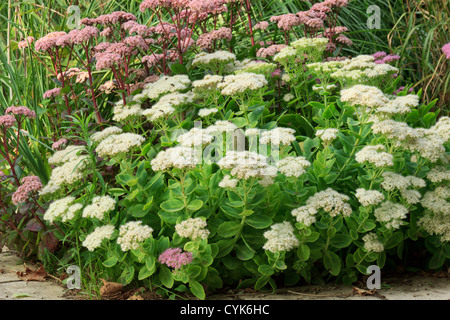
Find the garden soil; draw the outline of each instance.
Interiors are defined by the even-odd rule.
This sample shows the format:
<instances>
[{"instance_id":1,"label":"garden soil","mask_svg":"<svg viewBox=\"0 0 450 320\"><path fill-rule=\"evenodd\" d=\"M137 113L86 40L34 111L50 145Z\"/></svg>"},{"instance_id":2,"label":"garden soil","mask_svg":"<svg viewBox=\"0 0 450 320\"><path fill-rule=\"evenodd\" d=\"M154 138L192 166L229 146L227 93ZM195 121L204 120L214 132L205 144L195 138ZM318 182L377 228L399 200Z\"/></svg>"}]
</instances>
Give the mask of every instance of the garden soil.
<instances>
[{"instance_id":1,"label":"garden soil","mask_svg":"<svg viewBox=\"0 0 450 320\"><path fill-rule=\"evenodd\" d=\"M270 292L254 292L250 290L237 291L231 290L225 293L209 295L206 300L381 300L450 300L450 277L449 272L442 271L437 273L430 273L424 272L403 274L399 276L382 277L382 288L378 290L369 290L362 285L358 286L349 286L328 284L324 285L311 285L277 290L274 294ZM15 300L19 299L30 300L53 300L80 299L78 295L71 294L58 278L48 275L43 280L40 276L38 268L31 264L27 264L8 249L4 248L0 255L0 300Z\"/></svg>"}]
</instances>

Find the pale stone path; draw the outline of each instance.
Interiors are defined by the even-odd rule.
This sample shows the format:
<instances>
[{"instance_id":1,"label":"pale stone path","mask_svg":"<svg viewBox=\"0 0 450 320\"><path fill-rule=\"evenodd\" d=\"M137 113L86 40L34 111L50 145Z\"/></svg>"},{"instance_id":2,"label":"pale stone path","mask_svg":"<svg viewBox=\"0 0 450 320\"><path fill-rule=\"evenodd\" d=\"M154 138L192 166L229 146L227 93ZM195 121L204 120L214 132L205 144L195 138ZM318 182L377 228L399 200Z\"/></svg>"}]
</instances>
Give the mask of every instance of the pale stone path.
<instances>
[{"instance_id":1,"label":"pale stone path","mask_svg":"<svg viewBox=\"0 0 450 320\"><path fill-rule=\"evenodd\" d=\"M27 300L60 300L64 299L64 287L56 283L56 281L50 280L42 282L36 281L24 281L19 279L17 275L17 271L24 271L23 261L13 253L6 250L0 253L0 300L16 300L20 299Z\"/></svg>"},{"instance_id":2,"label":"pale stone path","mask_svg":"<svg viewBox=\"0 0 450 320\"><path fill-rule=\"evenodd\" d=\"M327 285L306 286L277 290L276 294L261 292L253 293L246 290L242 292L207 296L207 300L250 300L365 300L377 300L381 299L396 300L450 300L450 278L446 272L441 272L439 276L424 273L420 275L408 275L392 278L382 278L382 289L376 291L375 295L362 295L354 292L353 287L340 285L336 286L331 284ZM13 253L5 250L0 255L0 300L22 299L27 300L55 300L70 299L64 297L65 287L50 279L44 282L32 281L23 281L18 278L17 271L24 271L23 261Z\"/></svg>"}]
</instances>

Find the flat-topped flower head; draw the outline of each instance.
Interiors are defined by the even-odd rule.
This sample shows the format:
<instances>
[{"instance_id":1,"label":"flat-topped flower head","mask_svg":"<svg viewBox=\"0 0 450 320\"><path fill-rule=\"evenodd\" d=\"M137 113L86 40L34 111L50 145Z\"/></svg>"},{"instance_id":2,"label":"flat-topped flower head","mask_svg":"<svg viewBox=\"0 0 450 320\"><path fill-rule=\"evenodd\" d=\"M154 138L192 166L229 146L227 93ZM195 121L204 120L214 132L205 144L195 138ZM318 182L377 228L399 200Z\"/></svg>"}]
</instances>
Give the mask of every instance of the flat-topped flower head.
<instances>
[{"instance_id":1,"label":"flat-topped flower head","mask_svg":"<svg viewBox=\"0 0 450 320\"><path fill-rule=\"evenodd\" d=\"M152 236L153 229L146 225L142 225L142 221L130 221L120 227L119 232L119 236L116 242L121 246L121 250L125 252L133 249L137 249L144 240Z\"/></svg>"},{"instance_id":2,"label":"flat-topped flower head","mask_svg":"<svg viewBox=\"0 0 450 320\"><path fill-rule=\"evenodd\" d=\"M184 238L188 238L192 240L203 239L207 239L210 233L210 231L206 229L207 223L204 219L200 218L190 218L175 225L175 231L179 236Z\"/></svg>"},{"instance_id":3,"label":"flat-topped flower head","mask_svg":"<svg viewBox=\"0 0 450 320\"><path fill-rule=\"evenodd\" d=\"M276 165L277 166L279 171L288 177L297 177L297 178L305 173L306 173L306 168L308 168L311 164L306 158L301 156L297 157L291 157L291 156L283 159L277 162Z\"/></svg>"},{"instance_id":4,"label":"flat-topped flower head","mask_svg":"<svg viewBox=\"0 0 450 320\"><path fill-rule=\"evenodd\" d=\"M35 119L36 118L36 114L35 111L30 110L28 107L22 106L13 106L6 108L5 113L6 114L11 114L15 116L24 116L31 119Z\"/></svg>"},{"instance_id":5,"label":"flat-topped flower head","mask_svg":"<svg viewBox=\"0 0 450 320\"><path fill-rule=\"evenodd\" d=\"M209 144L213 141L214 137L210 135L205 132L205 129L199 128L192 128L191 130L186 133L183 134L178 137L177 140L183 147L188 147L203 146Z\"/></svg>"},{"instance_id":6,"label":"flat-topped flower head","mask_svg":"<svg viewBox=\"0 0 450 320\"><path fill-rule=\"evenodd\" d=\"M384 224L388 229L397 229L404 224L403 221L407 216L408 212L408 209L402 205L397 203L393 203L392 201L388 200L384 202L383 201L382 205L374 210L374 214L377 221Z\"/></svg>"},{"instance_id":7,"label":"flat-topped flower head","mask_svg":"<svg viewBox=\"0 0 450 320\"><path fill-rule=\"evenodd\" d=\"M177 91L181 91L187 89L191 82L187 75L177 75L173 76L162 76L158 81L148 84L145 88L142 93L146 95L150 99L157 99L161 96L165 94Z\"/></svg>"},{"instance_id":8,"label":"flat-topped flower head","mask_svg":"<svg viewBox=\"0 0 450 320\"><path fill-rule=\"evenodd\" d=\"M97 196L92 199L92 204L85 207L83 211L82 217L85 218L96 218L100 220L104 218L105 214L115 209L116 203L116 201L112 198L110 196L106 195L107 196Z\"/></svg>"},{"instance_id":9,"label":"flat-topped flower head","mask_svg":"<svg viewBox=\"0 0 450 320\"><path fill-rule=\"evenodd\" d=\"M182 248L169 248L164 251L158 258L158 260L161 264L165 264L169 267L177 270L181 268L181 267L190 263L193 261L193 256L191 252L182 252Z\"/></svg>"},{"instance_id":10,"label":"flat-topped flower head","mask_svg":"<svg viewBox=\"0 0 450 320\"><path fill-rule=\"evenodd\" d=\"M44 215L43 219L52 223L57 219L61 219L64 222L72 219L75 213L81 209L80 204L73 204L75 197L71 196L67 196L67 197L53 201L49 206Z\"/></svg>"},{"instance_id":11,"label":"flat-topped flower head","mask_svg":"<svg viewBox=\"0 0 450 320\"><path fill-rule=\"evenodd\" d=\"M97 142L99 142L111 135L114 135L122 133L123 131L122 129L116 126L112 126L98 132L95 132L91 137L92 141Z\"/></svg>"},{"instance_id":12,"label":"flat-topped flower head","mask_svg":"<svg viewBox=\"0 0 450 320\"><path fill-rule=\"evenodd\" d=\"M15 117L11 115L7 114L9 115L1 115L0 118L0 126L3 126L3 128L10 128L16 124L17 122Z\"/></svg>"},{"instance_id":13,"label":"flat-topped flower head","mask_svg":"<svg viewBox=\"0 0 450 320\"><path fill-rule=\"evenodd\" d=\"M320 138L325 144L329 144L337 138L338 129L330 128L326 128L328 129L320 129L316 131L316 136Z\"/></svg>"},{"instance_id":14,"label":"flat-topped flower head","mask_svg":"<svg viewBox=\"0 0 450 320\"><path fill-rule=\"evenodd\" d=\"M288 128L277 127L277 128L262 132L260 140L261 145L262 144L269 144L277 146L284 145L289 145L294 141L296 140L295 135L294 136L295 131L294 129Z\"/></svg>"},{"instance_id":15,"label":"flat-topped flower head","mask_svg":"<svg viewBox=\"0 0 450 320\"><path fill-rule=\"evenodd\" d=\"M384 251L384 247L380 240L379 242L378 236L374 233L367 233L363 238L364 244L364 248L366 251L373 252L378 252L376 253L382 252Z\"/></svg>"},{"instance_id":16,"label":"flat-topped flower head","mask_svg":"<svg viewBox=\"0 0 450 320\"><path fill-rule=\"evenodd\" d=\"M372 164L377 167L384 167L393 166L393 156L385 151L386 149L384 145L370 145L364 147L359 151L355 154L355 160L359 163L368 163Z\"/></svg>"},{"instance_id":17,"label":"flat-topped flower head","mask_svg":"<svg viewBox=\"0 0 450 320\"><path fill-rule=\"evenodd\" d=\"M19 205L21 203L25 202L30 196L32 194L42 189L43 185L39 177L35 176L27 176L22 179L21 184L13 195L12 197L12 201L15 205Z\"/></svg>"},{"instance_id":18,"label":"flat-topped flower head","mask_svg":"<svg viewBox=\"0 0 450 320\"><path fill-rule=\"evenodd\" d=\"M341 90L341 101L349 103L352 106L363 106L371 108L379 107L383 107L389 100L384 94L381 90L376 87L364 85L356 85L348 89Z\"/></svg>"},{"instance_id":19,"label":"flat-topped flower head","mask_svg":"<svg viewBox=\"0 0 450 320\"><path fill-rule=\"evenodd\" d=\"M276 177L278 170L276 167L269 165L266 157L255 152L247 151L228 151L225 157L219 160L218 164L221 169L230 170L230 175L236 178L245 180L253 178L257 179L272 178L272 179Z\"/></svg>"},{"instance_id":20,"label":"flat-topped flower head","mask_svg":"<svg viewBox=\"0 0 450 320\"><path fill-rule=\"evenodd\" d=\"M160 151L157 155L151 162L152 169L155 171L165 171L169 170L173 168L187 170L196 168L197 163L200 161L197 157L195 150L189 147L176 146L178 147L169 148L165 150Z\"/></svg>"},{"instance_id":21,"label":"flat-topped flower head","mask_svg":"<svg viewBox=\"0 0 450 320\"><path fill-rule=\"evenodd\" d=\"M93 232L86 236L86 237L82 244L85 247L91 252L100 247L104 239L111 239L115 229L113 225L108 225L104 226L96 227Z\"/></svg>"},{"instance_id":22,"label":"flat-topped flower head","mask_svg":"<svg viewBox=\"0 0 450 320\"><path fill-rule=\"evenodd\" d=\"M140 147L145 140L145 138L138 134L130 133L119 133L121 134L110 135L103 140L98 145L95 150L99 156L104 157L113 157L122 154L126 154L130 152L134 149Z\"/></svg>"},{"instance_id":23,"label":"flat-topped flower head","mask_svg":"<svg viewBox=\"0 0 450 320\"><path fill-rule=\"evenodd\" d=\"M264 236L267 240L262 249L272 252L289 251L298 246L299 242L297 238L294 233L294 229L289 221L284 221L286 222L273 224L268 231L264 232Z\"/></svg>"},{"instance_id":24,"label":"flat-topped flower head","mask_svg":"<svg viewBox=\"0 0 450 320\"><path fill-rule=\"evenodd\" d=\"M356 197L363 207L371 206L372 205L376 205L380 203L385 199L384 195L380 192L376 190L366 190L362 188L358 188L356 191L355 195Z\"/></svg>"}]
</instances>

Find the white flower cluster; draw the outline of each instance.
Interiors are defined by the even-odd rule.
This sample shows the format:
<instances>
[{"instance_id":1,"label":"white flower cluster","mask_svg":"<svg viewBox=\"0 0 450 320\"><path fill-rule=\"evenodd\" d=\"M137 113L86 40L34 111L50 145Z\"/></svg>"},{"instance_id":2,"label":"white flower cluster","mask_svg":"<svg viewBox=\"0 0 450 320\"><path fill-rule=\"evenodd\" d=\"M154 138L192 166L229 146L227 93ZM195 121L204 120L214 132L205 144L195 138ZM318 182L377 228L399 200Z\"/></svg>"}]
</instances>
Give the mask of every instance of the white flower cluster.
<instances>
[{"instance_id":1,"label":"white flower cluster","mask_svg":"<svg viewBox=\"0 0 450 320\"><path fill-rule=\"evenodd\" d=\"M328 128L326 129L320 129L316 131L316 136L320 138L325 144L329 144L334 140L337 138L338 130L333 128Z\"/></svg>"},{"instance_id":2,"label":"white flower cluster","mask_svg":"<svg viewBox=\"0 0 450 320\"><path fill-rule=\"evenodd\" d=\"M398 114L403 115L411 112L411 109L419 105L419 96L410 94L405 96L399 96L392 100L391 100L383 106L378 108L376 112L387 115L394 115Z\"/></svg>"},{"instance_id":3,"label":"white flower cluster","mask_svg":"<svg viewBox=\"0 0 450 320\"><path fill-rule=\"evenodd\" d=\"M384 94L381 90L376 87L365 85L355 85L349 88L341 90L341 101L346 102L352 106L364 106L370 108L375 108L383 106L390 101Z\"/></svg>"},{"instance_id":4,"label":"white flower cluster","mask_svg":"<svg viewBox=\"0 0 450 320\"><path fill-rule=\"evenodd\" d=\"M239 181L238 179L234 179L229 175L225 175L219 184L219 187L223 188L227 188L232 189L236 188L237 185Z\"/></svg>"},{"instance_id":5,"label":"white flower cluster","mask_svg":"<svg viewBox=\"0 0 450 320\"><path fill-rule=\"evenodd\" d=\"M206 221L201 218L190 218L175 225L175 231L179 236L184 238L188 238L192 240L201 239L207 239L210 233L209 229L206 229L207 225Z\"/></svg>"},{"instance_id":6,"label":"white flower cluster","mask_svg":"<svg viewBox=\"0 0 450 320\"><path fill-rule=\"evenodd\" d=\"M150 109L147 109L142 112L142 115L146 117L151 121L154 122L158 120L164 120L175 112L176 108L189 103L193 103L195 94L191 91L186 93L174 92L163 95Z\"/></svg>"},{"instance_id":7,"label":"white flower cluster","mask_svg":"<svg viewBox=\"0 0 450 320\"><path fill-rule=\"evenodd\" d=\"M412 189L407 189L411 187L416 188L422 188L426 186L426 182L422 179L414 176L404 176L391 172L387 171L382 173L383 181L380 186L388 191L393 191L397 189L400 191L401 196L405 199L408 204L414 204L420 202L421 195L419 191Z\"/></svg>"},{"instance_id":8,"label":"white flower cluster","mask_svg":"<svg viewBox=\"0 0 450 320\"><path fill-rule=\"evenodd\" d=\"M91 136L91 140L95 142L99 142L103 140L107 137L111 135L119 134L123 132L124 131L120 128L116 126L112 126L98 132L96 132Z\"/></svg>"},{"instance_id":9,"label":"white flower cluster","mask_svg":"<svg viewBox=\"0 0 450 320\"><path fill-rule=\"evenodd\" d=\"M187 75L175 75L173 76L163 76L158 80L156 82L150 83L144 88L141 94L137 99L142 102L146 98L155 100L165 94L183 90L187 89L191 82Z\"/></svg>"},{"instance_id":10,"label":"white flower cluster","mask_svg":"<svg viewBox=\"0 0 450 320\"><path fill-rule=\"evenodd\" d=\"M237 126L231 122L229 121L223 120L219 120L214 123L215 124L210 126L205 129L205 133L208 134L218 133L219 134L226 133L230 133L234 132L237 128Z\"/></svg>"},{"instance_id":11,"label":"white flower cluster","mask_svg":"<svg viewBox=\"0 0 450 320\"><path fill-rule=\"evenodd\" d=\"M294 233L294 229L289 221L284 221L286 222L273 224L269 230L264 232L264 236L267 240L263 247L263 249L274 253L282 251L287 251L291 250L299 245L299 242L297 238Z\"/></svg>"},{"instance_id":12,"label":"white flower cluster","mask_svg":"<svg viewBox=\"0 0 450 320\"><path fill-rule=\"evenodd\" d=\"M366 190L362 188L358 188L356 191L355 195L356 197L363 207L371 206L372 205L376 205L380 203L385 199L384 195L380 192L375 190Z\"/></svg>"},{"instance_id":13,"label":"white flower cluster","mask_svg":"<svg viewBox=\"0 0 450 320\"><path fill-rule=\"evenodd\" d=\"M187 147L202 146L210 144L213 140L215 138L211 135L207 134L205 129L195 127L183 134L178 137L177 140L183 147Z\"/></svg>"},{"instance_id":14,"label":"white flower cluster","mask_svg":"<svg viewBox=\"0 0 450 320\"><path fill-rule=\"evenodd\" d=\"M286 102L288 102L294 99L296 97L293 94L289 93L288 93L283 96L283 100Z\"/></svg>"},{"instance_id":15,"label":"white flower cluster","mask_svg":"<svg viewBox=\"0 0 450 320\"><path fill-rule=\"evenodd\" d=\"M384 167L393 166L393 156L385 151L386 150L384 145L371 145L363 147L359 152L355 153L355 160L359 163L364 163L368 162L378 167Z\"/></svg>"},{"instance_id":16,"label":"white flower cluster","mask_svg":"<svg viewBox=\"0 0 450 320\"><path fill-rule=\"evenodd\" d=\"M65 149L58 151L55 152L52 156L48 158L48 163L52 165L59 165L76 160L81 152L86 152L87 150L85 146L75 145L70 145L72 146L67 146Z\"/></svg>"},{"instance_id":17,"label":"white flower cluster","mask_svg":"<svg viewBox=\"0 0 450 320\"><path fill-rule=\"evenodd\" d=\"M305 173L306 173L306 168L308 168L311 164L304 156L294 157L290 156L283 159L277 162L276 165L281 173L288 177L297 177L297 178Z\"/></svg>"},{"instance_id":18,"label":"white flower cluster","mask_svg":"<svg viewBox=\"0 0 450 320\"><path fill-rule=\"evenodd\" d=\"M265 75L266 77L270 76L272 72L276 69L277 65L273 63L270 63L258 61L251 61L241 68L235 71L235 74L248 73L252 73Z\"/></svg>"},{"instance_id":19,"label":"white flower cluster","mask_svg":"<svg viewBox=\"0 0 450 320\"><path fill-rule=\"evenodd\" d=\"M114 115L113 118L114 121L121 122L132 119L132 118L136 117L140 117L144 111L139 104L135 102L131 102L125 105L124 106L123 100L120 100L115 103L113 110Z\"/></svg>"},{"instance_id":20,"label":"white flower cluster","mask_svg":"<svg viewBox=\"0 0 450 320\"><path fill-rule=\"evenodd\" d=\"M196 156L195 151L193 148L178 146L177 147L169 148L165 150L160 151L157 155L151 162L152 169L155 171L165 171L169 170L173 168L182 169L194 169L199 161Z\"/></svg>"},{"instance_id":21,"label":"white flower cluster","mask_svg":"<svg viewBox=\"0 0 450 320\"><path fill-rule=\"evenodd\" d=\"M306 67L310 70L319 75L328 75L332 73L337 71L341 66L342 68L343 62L341 61L327 61L325 62L317 62L306 64Z\"/></svg>"},{"instance_id":22,"label":"white flower cluster","mask_svg":"<svg viewBox=\"0 0 450 320\"><path fill-rule=\"evenodd\" d=\"M290 43L291 46L297 50L301 52L309 53L314 52L320 53L324 51L330 39L326 38L308 38L304 37Z\"/></svg>"},{"instance_id":23,"label":"white flower cluster","mask_svg":"<svg viewBox=\"0 0 450 320\"><path fill-rule=\"evenodd\" d=\"M443 214L449 217L450 213L450 202L446 200L450 198L450 188L447 186L440 186L432 191L428 191L425 193L421 202L422 206L427 209L436 214Z\"/></svg>"},{"instance_id":24,"label":"white flower cluster","mask_svg":"<svg viewBox=\"0 0 450 320\"><path fill-rule=\"evenodd\" d=\"M411 152L418 152L422 157L427 159L432 162L436 162L445 157L445 149L444 145L446 137L442 135L444 130L438 131L436 128L437 125L429 129L419 128L411 128L405 123L389 119L377 122L372 125L372 131L376 134L381 134L392 140L397 147L401 147Z\"/></svg>"},{"instance_id":25,"label":"white flower cluster","mask_svg":"<svg viewBox=\"0 0 450 320\"><path fill-rule=\"evenodd\" d=\"M66 222L73 219L76 213L82 209L82 205L79 203L72 204L76 199L72 196L68 196L61 199L56 200L50 204L43 217L43 219L52 223L57 219L61 219L62 222Z\"/></svg>"},{"instance_id":26,"label":"white flower cluster","mask_svg":"<svg viewBox=\"0 0 450 320\"><path fill-rule=\"evenodd\" d=\"M342 83L356 83L365 84L385 79L399 72L399 69L388 64L378 64L374 62L374 57L369 55L360 55L350 59L340 61L339 69L330 74L332 78L336 79Z\"/></svg>"},{"instance_id":27,"label":"white flower cluster","mask_svg":"<svg viewBox=\"0 0 450 320\"><path fill-rule=\"evenodd\" d=\"M294 133L295 133L295 130L290 128L284 128L278 127L261 133L260 144L269 144L273 145L278 146L282 144L285 145L289 145L294 141L296 140Z\"/></svg>"},{"instance_id":28,"label":"white flower cluster","mask_svg":"<svg viewBox=\"0 0 450 320\"><path fill-rule=\"evenodd\" d=\"M382 243L379 241L378 236L374 233L368 233L363 237L364 245L364 249L370 252L375 252L377 253L382 252L384 251L384 247Z\"/></svg>"},{"instance_id":29,"label":"white flower cluster","mask_svg":"<svg viewBox=\"0 0 450 320\"><path fill-rule=\"evenodd\" d=\"M431 182L435 183L439 183L445 181L450 181L450 171L447 167L443 166L435 166L428 172L427 177Z\"/></svg>"},{"instance_id":30,"label":"white flower cluster","mask_svg":"<svg viewBox=\"0 0 450 320\"><path fill-rule=\"evenodd\" d=\"M212 91L217 90L218 85L222 82L224 77L223 76L215 75L211 75L207 74L202 80L197 80L192 83L192 87L194 88L194 91L200 93L206 90L207 91Z\"/></svg>"},{"instance_id":31,"label":"white flower cluster","mask_svg":"<svg viewBox=\"0 0 450 320\"><path fill-rule=\"evenodd\" d=\"M255 152L245 151L228 151L224 157L218 161L218 164L221 169L231 170L230 171L231 176L244 180L252 178L262 179L265 177L271 178L275 178L277 174L277 168L269 165L266 157Z\"/></svg>"},{"instance_id":32,"label":"white flower cluster","mask_svg":"<svg viewBox=\"0 0 450 320\"><path fill-rule=\"evenodd\" d=\"M219 65L224 66L230 63L232 63L236 60L236 56L228 51L219 50L212 53L201 52L195 56L192 62L192 67L199 67L205 69L215 68Z\"/></svg>"},{"instance_id":33,"label":"white flower cluster","mask_svg":"<svg viewBox=\"0 0 450 320\"><path fill-rule=\"evenodd\" d=\"M257 90L265 87L268 83L264 75L260 74L246 72L235 75L229 75L225 76L223 82L218 84L218 89L221 89L221 94L226 95L232 96L242 94L250 90Z\"/></svg>"},{"instance_id":34,"label":"white flower cluster","mask_svg":"<svg viewBox=\"0 0 450 320\"><path fill-rule=\"evenodd\" d=\"M218 112L218 109L216 108L200 108L198 112L198 116L203 118L206 117L211 116L209 115L214 114Z\"/></svg>"},{"instance_id":35,"label":"white flower cluster","mask_svg":"<svg viewBox=\"0 0 450 320\"><path fill-rule=\"evenodd\" d=\"M115 209L116 203L116 201L112 198L110 196L106 195L107 196L97 196L92 199L92 204L85 207L83 211L82 217L85 218L96 218L100 220L102 220L103 219L105 214Z\"/></svg>"},{"instance_id":36,"label":"white flower cluster","mask_svg":"<svg viewBox=\"0 0 450 320\"><path fill-rule=\"evenodd\" d=\"M122 154L128 153L133 149L141 146L141 144L146 140L141 135L132 133L122 133L115 135L111 135L107 137L99 143L95 150L100 157L113 157Z\"/></svg>"},{"instance_id":37,"label":"white flower cluster","mask_svg":"<svg viewBox=\"0 0 450 320\"><path fill-rule=\"evenodd\" d=\"M53 156L49 158L49 163L60 165L53 169L48 184L38 193L41 195L45 195L54 193L61 189L62 186L67 185L71 185L81 180L85 175L85 170L89 162L89 156L78 154L88 150L83 146L68 146L63 150L55 152Z\"/></svg>"},{"instance_id":38,"label":"white flower cluster","mask_svg":"<svg viewBox=\"0 0 450 320\"><path fill-rule=\"evenodd\" d=\"M289 46L282 49L276 54L274 55L273 60L274 61L279 63L283 65L286 65L294 61L298 54L298 51L294 48Z\"/></svg>"},{"instance_id":39,"label":"white flower cluster","mask_svg":"<svg viewBox=\"0 0 450 320\"><path fill-rule=\"evenodd\" d=\"M291 214L296 217L298 222L302 223L308 226L315 222L316 220L315 216L320 209L322 209L333 217L340 215L347 217L352 214L352 209L348 202L349 201L349 197L345 195L341 194L334 190L330 188L319 192L307 199L306 204L296 209L292 210Z\"/></svg>"},{"instance_id":40,"label":"white flower cluster","mask_svg":"<svg viewBox=\"0 0 450 320\"><path fill-rule=\"evenodd\" d=\"M408 212L407 208L400 204L394 203L388 200L384 202L380 206L374 210L374 214L377 221L385 224L386 228L391 229L397 229L403 224L403 220L407 217Z\"/></svg>"},{"instance_id":41,"label":"white flower cluster","mask_svg":"<svg viewBox=\"0 0 450 320\"><path fill-rule=\"evenodd\" d=\"M446 186L438 186L435 190L426 192L421 202L422 206L427 209L424 216L418 220L418 225L421 226L428 234L440 236L441 242L446 242L450 241L450 204L448 200L450 199L450 189L447 184Z\"/></svg>"},{"instance_id":42,"label":"white flower cluster","mask_svg":"<svg viewBox=\"0 0 450 320\"><path fill-rule=\"evenodd\" d=\"M121 246L121 250L125 252L132 249L137 249L142 241L152 236L153 229L146 225L142 225L142 221L130 221L120 227L119 232L119 236L116 242Z\"/></svg>"},{"instance_id":43,"label":"white flower cluster","mask_svg":"<svg viewBox=\"0 0 450 320\"><path fill-rule=\"evenodd\" d=\"M106 239L110 239L112 236L115 229L114 226L110 225L105 225L107 226L96 227L93 232L86 236L86 237L82 244L85 247L91 252L100 247L103 240Z\"/></svg>"}]
</instances>

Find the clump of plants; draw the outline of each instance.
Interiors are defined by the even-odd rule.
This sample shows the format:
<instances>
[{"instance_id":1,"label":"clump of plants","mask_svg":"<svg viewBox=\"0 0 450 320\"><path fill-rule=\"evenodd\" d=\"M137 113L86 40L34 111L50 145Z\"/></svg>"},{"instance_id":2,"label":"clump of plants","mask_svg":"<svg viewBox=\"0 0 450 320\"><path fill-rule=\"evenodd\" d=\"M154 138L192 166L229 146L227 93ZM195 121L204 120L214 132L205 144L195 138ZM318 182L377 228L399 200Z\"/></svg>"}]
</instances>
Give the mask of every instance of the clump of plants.
<instances>
[{"instance_id":1,"label":"clump of plants","mask_svg":"<svg viewBox=\"0 0 450 320\"><path fill-rule=\"evenodd\" d=\"M342 45L352 45L345 35L346 28L335 25L337 15L348 5L347 1L326 1L314 5L308 10L254 23L247 1L145 1L139 6L141 11L151 10L157 19L155 26L140 24L134 13L120 12L82 20L80 29L48 34L27 48L46 65L57 87L46 93L43 102L51 112L42 114L59 131L48 151L49 179L43 183L38 177L17 175L17 152L24 113L8 109L0 119L6 163L2 170L2 219L5 227L23 235L13 218L24 204L28 206L28 219L41 227L28 230L34 235L47 232L60 242L49 254L67 263L77 263L87 275L116 280L126 285L141 283L160 292L189 292L201 299L214 290L227 286L260 288L336 279L350 285L374 263L382 268L402 259L409 245L419 244L428 251L426 268L441 269L450 257L449 190L449 118L430 111L436 100L429 104L419 103L421 92L400 91L399 71L384 54L362 55L351 58L338 56ZM238 18L246 22L248 34L241 36L233 27ZM241 50L251 44L251 50Z\"/></svg>"}]
</instances>

